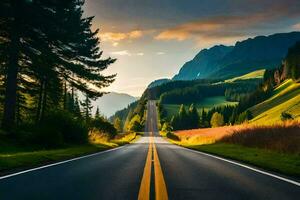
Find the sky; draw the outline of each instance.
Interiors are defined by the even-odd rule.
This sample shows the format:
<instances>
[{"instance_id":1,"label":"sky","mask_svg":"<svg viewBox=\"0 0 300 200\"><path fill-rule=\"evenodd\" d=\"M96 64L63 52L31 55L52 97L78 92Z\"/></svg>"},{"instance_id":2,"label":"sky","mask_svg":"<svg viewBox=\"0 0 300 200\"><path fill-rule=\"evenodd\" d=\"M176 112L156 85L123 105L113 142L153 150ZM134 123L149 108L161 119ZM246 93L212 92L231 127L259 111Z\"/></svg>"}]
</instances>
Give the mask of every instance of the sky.
<instances>
[{"instance_id":1,"label":"sky","mask_svg":"<svg viewBox=\"0 0 300 200\"><path fill-rule=\"evenodd\" d=\"M125 93L135 96L140 96L151 81L161 78L172 78L179 70L184 63L190 60L203 48L209 48L217 44L233 45L238 41L260 35L267 35L282 32L300 31L300 0L294 0L86 0L84 11L85 16L94 16L93 29L100 29L99 36L101 40L101 48L104 53L104 57L116 58L118 60L106 70L104 74L117 74L116 82L104 90Z\"/></svg>"}]
</instances>

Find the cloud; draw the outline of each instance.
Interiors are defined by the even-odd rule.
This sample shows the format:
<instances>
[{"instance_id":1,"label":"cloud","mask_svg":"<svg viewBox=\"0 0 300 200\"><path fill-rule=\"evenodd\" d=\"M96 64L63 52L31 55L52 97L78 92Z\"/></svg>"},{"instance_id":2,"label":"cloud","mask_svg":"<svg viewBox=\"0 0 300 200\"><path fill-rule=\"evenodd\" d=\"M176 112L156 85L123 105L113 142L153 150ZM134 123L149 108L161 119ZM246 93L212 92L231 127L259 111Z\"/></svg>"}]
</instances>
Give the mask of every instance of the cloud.
<instances>
[{"instance_id":1,"label":"cloud","mask_svg":"<svg viewBox=\"0 0 300 200\"><path fill-rule=\"evenodd\" d=\"M118 42L114 42L113 41L112 46L116 47L120 44Z\"/></svg>"},{"instance_id":2,"label":"cloud","mask_svg":"<svg viewBox=\"0 0 300 200\"><path fill-rule=\"evenodd\" d=\"M144 52L132 53L127 50L121 50L123 51L118 51L110 52L111 55L126 56L143 56L146 54L142 53Z\"/></svg>"},{"instance_id":3,"label":"cloud","mask_svg":"<svg viewBox=\"0 0 300 200\"><path fill-rule=\"evenodd\" d=\"M136 30L128 33L129 38L134 39L139 38L143 36L143 32L139 30Z\"/></svg>"},{"instance_id":4,"label":"cloud","mask_svg":"<svg viewBox=\"0 0 300 200\"><path fill-rule=\"evenodd\" d=\"M100 37L102 40L103 41L107 41L111 42L114 47L118 46L120 41L127 39L137 39L142 37L143 35L143 31L139 30L133 30L135 31L127 32L106 32L100 35Z\"/></svg>"},{"instance_id":5,"label":"cloud","mask_svg":"<svg viewBox=\"0 0 300 200\"><path fill-rule=\"evenodd\" d=\"M166 53L164 52L158 52L155 54L160 55L164 55Z\"/></svg>"},{"instance_id":6,"label":"cloud","mask_svg":"<svg viewBox=\"0 0 300 200\"><path fill-rule=\"evenodd\" d=\"M254 12L250 14L236 15L228 15L208 17L198 20L180 24L179 25L161 30L155 37L156 40L177 40L175 41L193 40L202 46L207 46L218 41L225 44L229 44L239 40L259 34L267 34L277 30L282 27L282 23L284 19L288 19L300 16L300 12L297 12L289 6L279 4L275 4L260 12ZM300 23L293 26L294 29L300 29Z\"/></svg>"},{"instance_id":7,"label":"cloud","mask_svg":"<svg viewBox=\"0 0 300 200\"><path fill-rule=\"evenodd\" d=\"M127 50L123 50L121 51L117 51L109 53L113 55L126 56L131 56L132 54L128 52L130 51Z\"/></svg>"},{"instance_id":8,"label":"cloud","mask_svg":"<svg viewBox=\"0 0 300 200\"><path fill-rule=\"evenodd\" d=\"M295 30L300 30L300 23L296 23L298 24L295 24L291 27Z\"/></svg>"}]
</instances>

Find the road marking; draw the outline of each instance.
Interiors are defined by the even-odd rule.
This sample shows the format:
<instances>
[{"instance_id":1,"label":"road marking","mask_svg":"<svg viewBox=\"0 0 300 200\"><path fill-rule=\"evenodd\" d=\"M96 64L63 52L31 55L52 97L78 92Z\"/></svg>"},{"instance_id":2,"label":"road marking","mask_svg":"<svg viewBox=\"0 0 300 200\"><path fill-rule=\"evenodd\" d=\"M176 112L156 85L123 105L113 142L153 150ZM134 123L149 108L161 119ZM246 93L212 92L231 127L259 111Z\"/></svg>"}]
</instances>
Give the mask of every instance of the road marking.
<instances>
[{"instance_id":1,"label":"road marking","mask_svg":"<svg viewBox=\"0 0 300 200\"><path fill-rule=\"evenodd\" d=\"M152 164L153 162L154 170L154 175L155 195L155 199L158 200L168 200L168 195L165 182L158 155L154 141L152 131L150 134L149 141L149 145L148 152L144 169L142 180L141 182L138 196L138 200L148 200L150 199L151 183L151 178Z\"/></svg>"},{"instance_id":2,"label":"road marking","mask_svg":"<svg viewBox=\"0 0 300 200\"><path fill-rule=\"evenodd\" d=\"M102 154L117 150L123 148L128 145L124 145L126 146L123 146L107 150L100 152L95 153L71 159L46 165L39 167L34 168L26 170L11 174L0 177L0 180L6 179L12 177L23 174L28 173L34 171L40 170L42 169L51 167L59 165L70 162L86 158L99 155Z\"/></svg>"},{"instance_id":3,"label":"road marking","mask_svg":"<svg viewBox=\"0 0 300 200\"><path fill-rule=\"evenodd\" d=\"M155 194L156 200L168 200L168 195L165 182L159 159L155 144L156 143L153 143L153 147L154 161L154 167L155 185Z\"/></svg>"},{"instance_id":4,"label":"road marking","mask_svg":"<svg viewBox=\"0 0 300 200\"><path fill-rule=\"evenodd\" d=\"M296 181L285 178L271 173L254 168L237 162L230 160L217 156L202 152L182 147L184 149L188 151L194 152L200 154L207 156L224 161L241 167L254 171L258 173L259 173L275 178L289 183L297 186L300 187L300 183Z\"/></svg>"},{"instance_id":5,"label":"road marking","mask_svg":"<svg viewBox=\"0 0 300 200\"><path fill-rule=\"evenodd\" d=\"M151 176L152 158L152 144L149 137L149 145L148 152L145 165L142 179L139 191L138 198L140 200L149 200L150 196L150 190Z\"/></svg>"}]
</instances>

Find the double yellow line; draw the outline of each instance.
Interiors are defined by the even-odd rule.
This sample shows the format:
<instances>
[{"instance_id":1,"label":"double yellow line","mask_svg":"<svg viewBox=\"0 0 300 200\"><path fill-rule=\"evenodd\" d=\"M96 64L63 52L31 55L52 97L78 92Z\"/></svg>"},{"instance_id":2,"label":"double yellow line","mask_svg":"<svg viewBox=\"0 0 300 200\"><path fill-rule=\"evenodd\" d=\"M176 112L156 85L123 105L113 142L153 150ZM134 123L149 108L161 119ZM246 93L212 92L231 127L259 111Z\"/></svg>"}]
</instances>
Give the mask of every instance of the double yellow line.
<instances>
[{"instance_id":1,"label":"double yellow line","mask_svg":"<svg viewBox=\"0 0 300 200\"><path fill-rule=\"evenodd\" d=\"M150 198L151 177L151 172L152 164L153 162L154 169L155 199L158 200L167 200L168 196L166 186L163 175L159 159L155 144L153 141L153 137L152 132L149 138L149 145L148 152L145 165L142 179L139 192L138 199L141 200L149 200Z\"/></svg>"}]
</instances>

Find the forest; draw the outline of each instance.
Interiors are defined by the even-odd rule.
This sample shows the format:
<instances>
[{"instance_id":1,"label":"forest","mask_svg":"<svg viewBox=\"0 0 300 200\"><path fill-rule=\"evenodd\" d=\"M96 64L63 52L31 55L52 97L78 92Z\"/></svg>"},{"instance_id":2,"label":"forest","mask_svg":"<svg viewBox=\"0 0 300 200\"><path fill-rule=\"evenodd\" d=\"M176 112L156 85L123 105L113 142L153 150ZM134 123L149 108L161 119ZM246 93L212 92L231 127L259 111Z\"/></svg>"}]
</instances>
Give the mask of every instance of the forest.
<instances>
[{"instance_id":1,"label":"forest","mask_svg":"<svg viewBox=\"0 0 300 200\"><path fill-rule=\"evenodd\" d=\"M33 1L2 0L0 4L0 90L0 115L2 132L8 137L13 138L25 144L38 144L44 147L52 147L70 144L86 143L88 139L88 133L90 129L98 128L112 134L116 134L116 129L105 119L99 115L99 110L94 117L91 112L91 100L101 97L104 93L101 89L110 85L115 80L116 74L106 75L101 73L116 61L112 58L103 58L103 53L100 48L99 29L93 30L92 25L94 16L83 17L83 0L51 1L47 0Z\"/></svg>"}]
</instances>

